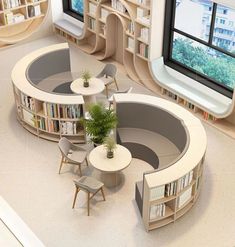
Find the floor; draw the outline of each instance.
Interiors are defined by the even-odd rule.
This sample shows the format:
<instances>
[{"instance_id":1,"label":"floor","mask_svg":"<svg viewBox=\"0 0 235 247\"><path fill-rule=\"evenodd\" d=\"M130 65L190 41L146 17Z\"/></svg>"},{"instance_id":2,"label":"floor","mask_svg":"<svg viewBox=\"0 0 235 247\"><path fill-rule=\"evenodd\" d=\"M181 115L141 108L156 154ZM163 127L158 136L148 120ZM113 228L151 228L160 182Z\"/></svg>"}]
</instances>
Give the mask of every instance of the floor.
<instances>
[{"instance_id":1,"label":"floor","mask_svg":"<svg viewBox=\"0 0 235 247\"><path fill-rule=\"evenodd\" d=\"M145 232L134 198L134 182L141 179L143 171L151 169L149 165L139 160L134 160L124 173L124 183L115 189L105 190L107 199L104 203L101 196L97 196L92 202L91 217L86 216L85 194L80 193L75 209L71 209L74 192L74 186L72 181L78 177L76 171L69 167L64 169L61 175L57 174L60 156L56 143L51 142L37 138L22 128L16 120L10 74L15 63L28 52L44 46L58 42L57 37L49 37L28 44L1 51L0 56L0 79L1 83L0 100L0 194L12 207L46 246L51 247L71 247L76 246L89 247L93 246L102 247L149 247L153 246L180 247L184 246L217 247L235 247L235 151L235 140L209 126L204 124L208 138L208 147L205 164L204 182L201 194L197 203L187 214L175 223L149 233ZM73 69L79 72L88 66L96 75L104 65L92 57L71 46L72 54ZM122 88L132 85L135 92L151 94L149 91L131 81L124 74L118 73L118 80ZM89 168L84 168L84 174L90 174L96 172Z\"/></svg>"}]
</instances>

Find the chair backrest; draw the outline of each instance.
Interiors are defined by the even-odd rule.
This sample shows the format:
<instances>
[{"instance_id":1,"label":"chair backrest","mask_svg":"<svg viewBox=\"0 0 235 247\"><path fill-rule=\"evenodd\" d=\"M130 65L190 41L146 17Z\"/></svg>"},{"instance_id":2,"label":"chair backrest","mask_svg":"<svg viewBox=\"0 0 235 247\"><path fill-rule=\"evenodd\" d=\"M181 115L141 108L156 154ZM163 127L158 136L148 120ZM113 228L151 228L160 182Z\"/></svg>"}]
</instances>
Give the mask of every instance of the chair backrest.
<instances>
[{"instance_id":1,"label":"chair backrest","mask_svg":"<svg viewBox=\"0 0 235 247\"><path fill-rule=\"evenodd\" d=\"M116 66L113 64L106 64L102 71L100 73L97 77L109 76L110 77L114 78L116 74L117 70Z\"/></svg>"},{"instance_id":2,"label":"chair backrest","mask_svg":"<svg viewBox=\"0 0 235 247\"><path fill-rule=\"evenodd\" d=\"M63 156L67 157L68 154L71 148L71 144L67 138L63 137L62 137L59 142L58 145L61 152Z\"/></svg>"}]
</instances>

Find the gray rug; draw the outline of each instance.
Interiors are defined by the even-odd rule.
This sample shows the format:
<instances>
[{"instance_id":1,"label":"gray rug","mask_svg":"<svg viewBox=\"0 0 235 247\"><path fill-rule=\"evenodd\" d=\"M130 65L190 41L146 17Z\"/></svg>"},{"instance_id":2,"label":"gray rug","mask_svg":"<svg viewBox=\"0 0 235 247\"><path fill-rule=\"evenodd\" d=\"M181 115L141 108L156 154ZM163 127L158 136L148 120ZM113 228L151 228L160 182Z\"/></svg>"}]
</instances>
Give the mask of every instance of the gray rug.
<instances>
[{"instance_id":1,"label":"gray rug","mask_svg":"<svg viewBox=\"0 0 235 247\"><path fill-rule=\"evenodd\" d=\"M61 94L75 94L71 91L70 86L72 82L70 81L71 82L67 82L60 85L53 89L53 92Z\"/></svg>"}]
</instances>

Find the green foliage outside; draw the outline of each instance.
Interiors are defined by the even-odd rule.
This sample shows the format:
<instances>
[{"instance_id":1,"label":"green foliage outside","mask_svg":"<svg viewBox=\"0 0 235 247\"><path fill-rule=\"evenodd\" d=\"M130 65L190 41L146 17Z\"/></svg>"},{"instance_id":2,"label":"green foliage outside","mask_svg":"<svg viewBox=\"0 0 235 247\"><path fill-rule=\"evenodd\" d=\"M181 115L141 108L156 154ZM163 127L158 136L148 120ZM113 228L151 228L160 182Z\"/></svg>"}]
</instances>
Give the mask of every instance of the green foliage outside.
<instances>
[{"instance_id":1,"label":"green foliage outside","mask_svg":"<svg viewBox=\"0 0 235 247\"><path fill-rule=\"evenodd\" d=\"M193 41L186 39L178 38L174 40L174 44L172 52L172 58L177 61L207 76L232 89L235 87L235 59L231 57L214 50L215 49L208 48L208 51L200 47L193 45Z\"/></svg>"}]
</instances>

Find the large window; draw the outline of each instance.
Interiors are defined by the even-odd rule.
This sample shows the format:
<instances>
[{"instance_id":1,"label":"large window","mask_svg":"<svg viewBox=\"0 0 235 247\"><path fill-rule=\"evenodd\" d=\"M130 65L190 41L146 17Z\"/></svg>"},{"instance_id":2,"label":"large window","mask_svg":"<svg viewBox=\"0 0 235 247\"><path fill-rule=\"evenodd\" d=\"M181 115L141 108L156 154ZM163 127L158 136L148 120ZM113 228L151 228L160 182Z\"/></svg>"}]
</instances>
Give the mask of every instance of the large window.
<instances>
[{"instance_id":1,"label":"large window","mask_svg":"<svg viewBox=\"0 0 235 247\"><path fill-rule=\"evenodd\" d=\"M63 0L63 9L65 13L81 21L83 21L84 6L83 1L84 0Z\"/></svg>"},{"instance_id":2,"label":"large window","mask_svg":"<svg viewBox=\"0 0 235 247\"><path fill-rule=\"evenodd\" d=\"M166 3L165 29L164 42L164 59L166 64L215 90L220 92L229 97L232 97L232 93L235 87L235 10L225 6L214 3L209 0L167 0Z\"/></svg>"}]
</instances>

